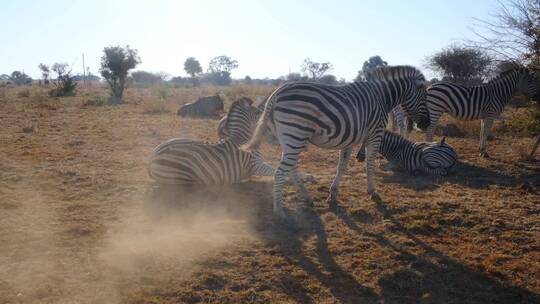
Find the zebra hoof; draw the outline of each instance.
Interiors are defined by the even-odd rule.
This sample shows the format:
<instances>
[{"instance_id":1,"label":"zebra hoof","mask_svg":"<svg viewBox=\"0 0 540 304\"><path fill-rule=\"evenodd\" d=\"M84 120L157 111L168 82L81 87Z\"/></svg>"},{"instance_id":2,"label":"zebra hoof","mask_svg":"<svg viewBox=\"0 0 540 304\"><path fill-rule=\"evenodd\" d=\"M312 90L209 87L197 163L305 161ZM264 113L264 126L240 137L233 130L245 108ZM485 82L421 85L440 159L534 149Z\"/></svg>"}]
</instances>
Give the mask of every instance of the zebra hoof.
<instances>
[{"instance_id":1,"label":"zebra hoof","mask_svg":"<svg viewBox=\"0 0 540 304\"><path fill-rule=\"evenodd\" d=\"M481 151L480 154L480 156L487 159L490 158L489 154L487 152L483 151Z\"/></svg>"},{"instance_id":2,"label":"zebra hoof","mask_svg":"<svg viewBox=\"0 0 540 304\"><path fill-rule=\"evenodd\" d=\"M373 202L380 203L382 202L382 199L378 193L379 192L373 191L371 194L371 199Z\"/></svg>"},{"instance_id":3,"label":"zebra hoof","mask_svg":"<svg viewBox=\"0 0 540 304\"><path fill-rule=\"evenodd\" d=\"M328 197L326 201L328 205L329 210L333 211L337 209L338 206L336 198Z\"/></svg>"}]
</instances>

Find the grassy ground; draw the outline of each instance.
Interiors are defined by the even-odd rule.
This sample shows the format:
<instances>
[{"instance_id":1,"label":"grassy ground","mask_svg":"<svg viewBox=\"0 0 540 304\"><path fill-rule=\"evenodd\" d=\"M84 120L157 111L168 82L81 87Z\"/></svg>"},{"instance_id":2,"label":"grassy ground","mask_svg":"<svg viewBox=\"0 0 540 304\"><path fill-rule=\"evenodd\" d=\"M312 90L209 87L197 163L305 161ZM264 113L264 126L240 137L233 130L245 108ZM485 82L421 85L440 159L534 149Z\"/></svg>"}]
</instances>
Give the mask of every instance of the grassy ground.
<instances>
[{"instance_id":1,"label":"grassy ground","mask_svg":"<svg viewBox=\"0 0 540 304\"><path fill-rule=\"evenodd\" d=\"M349 172L342 185L338 210L329 210L325 201L337 161L337 152L310 148L301 158L300 169L317 177L307 185L315 207L305 207L294 187L287 190L286 199L291 218L297 219L295 227L283 227L273 222L271 212L271 179L257 179L231 187L204 189L173 189L156 187L146 175L146 160L155 145L174 136L216 140L217 120L178 119L175 115L178 106L201 95L222 92L227 104L243 94L253 97L270 93L270 87L245 87L178 89L163 88L129 89L126 104L118 106L82 106L87 100L107 95L102 88L80 90L78 96L56 99L35 88L21 94L18 89L0 89L0 276L0 303L403 303L540 303L540 163L523 163L521 155L530 148L533 139L499 132L487 145L492 159L477 157L477 137L447 138L459 153L462 162L453 176L442 178L378 171L376 181L384 203L374 203L367 198L364 165L351 160ZM265 145L262 149L269 162L277 164L280 147ZM422 133L412 137L420 141ZM511 110L507 115L520 115Z\"/></svg>"}]
</instances>

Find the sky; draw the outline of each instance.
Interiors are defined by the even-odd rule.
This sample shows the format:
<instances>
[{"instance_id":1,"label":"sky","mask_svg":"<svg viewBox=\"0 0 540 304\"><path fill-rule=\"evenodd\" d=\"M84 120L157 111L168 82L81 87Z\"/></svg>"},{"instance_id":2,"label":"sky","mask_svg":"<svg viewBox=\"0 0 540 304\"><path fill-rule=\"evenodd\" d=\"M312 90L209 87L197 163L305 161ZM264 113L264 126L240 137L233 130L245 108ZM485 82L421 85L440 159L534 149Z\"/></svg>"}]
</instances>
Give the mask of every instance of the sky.
<instances>
[{"instance_id":1,"label":"sky","mask_svg":"<svg viewBox=\"0 0 540 304\"><path fill-rule=\"evenodd\" d=\"M303 60L308 57L317 62L331 62L333 66L332 74L350 80L354 78L365 60L374 55L379 55L390 64L407 64L419 67L429 76L437 76L425 69L425 58L452 43L475 37L471 30L477 23L473 18L486 19L498 8L498 2L493 0L419 0L331 1L287 0L259 1L255 0L139 1L135 0L117 1L96 0L92 1L63 0L37 1L0 0L0 22L3 42L0 48L0 74L8 74L15 70L21 70L35 78L40 78L38 63L67 62L76 74L83 71L82 53L92 73L97 74L104 46L127 45L138 50L142 63L135 69L153 72L164 72L174 76L186 76L183 65L185 59L190 56L197 58L205 71L212 56L227 55L238 61L240 67L232 72L232 78L242 78L247 75L253 78L276 78L291 72L299 72Z\"/></svg>"}]
</instances>

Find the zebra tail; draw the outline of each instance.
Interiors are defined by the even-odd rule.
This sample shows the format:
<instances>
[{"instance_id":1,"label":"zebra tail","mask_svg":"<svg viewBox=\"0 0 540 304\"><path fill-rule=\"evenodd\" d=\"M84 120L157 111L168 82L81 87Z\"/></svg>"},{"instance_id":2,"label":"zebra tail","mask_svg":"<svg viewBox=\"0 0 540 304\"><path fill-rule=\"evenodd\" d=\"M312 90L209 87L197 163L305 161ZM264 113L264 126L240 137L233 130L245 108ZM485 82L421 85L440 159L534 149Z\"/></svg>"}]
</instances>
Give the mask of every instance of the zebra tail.
<instances>
[{"instance_id":1,"label":"zebra tail","mask_svg":"<svg viewBox=\"0 0 540 304\"><path fill-rule=\"evenodd\" d=\"M257 125L253 134L251 138L248 143L242 146L241 149L245 151L253 151L257 150L260 146L262 142L264 133L269 119L270 119L270 114L272 110L273 104L273 97L275 94L275 92L268 97L263 113L259 119Z\"/></svg>"}]
</instances>

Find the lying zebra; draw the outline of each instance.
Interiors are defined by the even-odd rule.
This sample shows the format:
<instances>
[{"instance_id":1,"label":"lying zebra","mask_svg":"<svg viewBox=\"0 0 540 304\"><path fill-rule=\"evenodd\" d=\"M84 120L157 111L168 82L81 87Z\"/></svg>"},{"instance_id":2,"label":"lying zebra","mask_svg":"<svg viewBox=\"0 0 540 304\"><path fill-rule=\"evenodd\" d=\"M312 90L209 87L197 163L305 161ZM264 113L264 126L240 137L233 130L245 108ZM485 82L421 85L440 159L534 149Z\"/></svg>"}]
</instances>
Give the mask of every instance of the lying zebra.
<instances>
[{"instance_id":1,"label":"lying zebra","mask_svg":"<svg viewBox=\"0 0 540 304\"><path fill-rule=\"evenodd\" d=\"M418 172L444 176L448 174L454 167L457 163L457 155L454 149L449 145L445 143L445 138L443 137L440 143L429 143L425 142L417 143L413 143L397 134L384 130L383 139L379 148L379 151L389 162L385 169L389 169L402 168L406 170L411 174ZM358 161L365 161L365 150L363 145L357 156Z\"/></svg>"},{"instance_id":2,"label":"lying zebra","mask_svg":"<svg viewBox=\"0 0 540 304\"><path fill-rule=\"evenodd\" d=\"M172 139L160 145L153 150L148 169L149 176L160 184L209 185L218 185L238 183L251 176L272 176L275 170L264 161L258 151L247 152L239 149L239 145L246 142L250 138L256 122L255 118L252 123L246 124L244 118L253 108L247 100L241 99L232 104L226 124L230 133L228 137L216 143L209 143L187 139Z\"/></svg>"}]
</instances>

